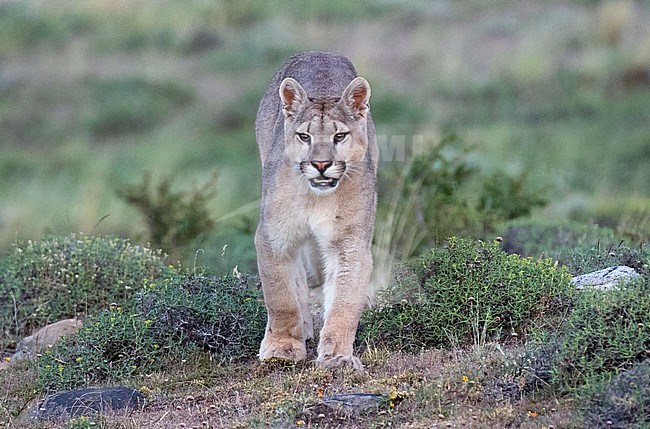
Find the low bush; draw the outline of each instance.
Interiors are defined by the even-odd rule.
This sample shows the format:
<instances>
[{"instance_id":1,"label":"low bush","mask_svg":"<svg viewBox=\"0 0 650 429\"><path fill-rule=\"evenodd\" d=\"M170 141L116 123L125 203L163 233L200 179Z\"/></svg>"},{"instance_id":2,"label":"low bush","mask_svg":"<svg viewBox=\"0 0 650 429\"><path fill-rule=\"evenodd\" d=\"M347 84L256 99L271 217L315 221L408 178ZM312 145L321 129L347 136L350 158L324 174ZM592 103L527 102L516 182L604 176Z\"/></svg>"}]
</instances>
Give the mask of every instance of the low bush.
<instances>
[{"instance_id":1,"label":"low bush","mask_svg":"<svg viewBox=\"0 0 650 429\"><path fill-rule=\"evenodd\" d=\"M75 388L101 382L119 382L132 377L152 372L181 361L199 350L209 350L217 359L228 361L254 356L263 334L266 320L263 303L256 278L248 276L207 277L200 275L178 275L154 282L148 282L136 299L137 308L132 311L115 306L89 319L77 335L66 338L42 355L35 363L40 387L44 392Z\"/></svg>"},{"instance_id":2,"label":"low bush","mask_svg":"<svg viewBox=\"0 0 650 429\"><path fill-rule=\"evenodd\" d=\"M575 293L565 268L554 265L552 260L535 261L504 253L497 244L467 239L451 238L446 248L432 250L398 271L395 281L380 295L378 304L364 315L359 338L361 342L376 342L393 349L412 350L428 347L447 347L472 340L479 344L495 336L503 339L526 334L529 325L550 326L557 321L551 315L565 310Z\"/></svg>"},{"instance_id":3,"label":"low bush","mask_svg":"<svg viewBox=\"0 0 650 429\"><path fill-rule=\"evenodd\" d=\"M617 290L605 292L597 290L583 290L575 301L574 308L569 315L560 335L556 368L556 380L570 388L578 387L588 381L629 367L650 358L650 284L641 280L622 285Z\"/></svg>"},{"instance_id":4,"label":"low bush","mask_svg":"<svg viewBox=\"0 0 650 429\"><path fill-rule=\"evenodd\" d=\"M266 321L266 314L258 278L247 275L230 275L222 277L209 277L199 274L194 274L174 281L160 282L149 284L138 298L138 306L142 315L152 322L154 330L158 336L172 335L210 351L217 357L224 360L234 360L254 356L263 337Z\"/></svg>"},{"instance_id":5,"label":"low bush","mask_svg":"<svg viewBox=\"0 0 650 429\"><path fill-rule=\"evenodd\" d=\"M553 379L553 365L558 350L554 342L544 343L537 341L530 341L522 347L505 352L500 348L497 356L499 357L495 364L487 368L482 373L482 387L481 396L483 400L495 405L516 402L525 397L530 397L550 386Z\"/></svg>"},{"instance_id":6,"label":"low bush","mask_svg":"<svg viewBox=\"0 0 650 429\"><path fill-rule=\"evenodd\" d=\"M176 260L181 258L190 244L197 244L215 227L208 204L216 194L216 183L217 177L214 173L205 184L190 191L172 191L174 176L166 176L157 184L152 184L150 174L145 174L140 184L127 185L118 192L119 197L139 210L143 216L148 228L148 239L153 247L162 249Z\"/></svg>"},{"instance_id":7,"label":"low bush","mask_svg":"<svg viewBox=\"0 0 650 429\"><path fill-rule=\"evenodd\" d=\"M529 216L531 212L534 208L545 206L548 202L546 198L539 192L530 192L526 187L526 174L513 177L500 173L483 178L482 189L477 207L478 211L485 217L484 223L488 222L492 219L496 222ZM485 230L494 229L492 225Z\"/></svg>"},{"instance_id":8,"label":"low bush","mask_svg":"<svg viewBox=\"0 0 650 429\"><path fill-rule=\"evenodd\" d=\"M162 368L163 358L183 357L193 349L186 347L179 347L175 337L156 335L151 321L119 307L114 307L88 319L83 328L74 336L66 338L38 358L35 364L40 388L45 392L50 392L67 390L101 382L123 380L134 375L150 372Z\"/></svg>"},{"instance_id":9,"label":"low bush","mask_svg":"<svg viewBox=\"0 0 650 429\"><path fill-rule=\"evenodd\" d=\"M422 142L422 153L418 155L411 153L390 153L391 146L399 147L399 142L379 142L382 161L408 161L387 163L379 172L378 183L377 227L375 233L375 240L379 248L388 253L393 260L406 260L422 253L450 235L465 235L472 231L477 223L478 216L472 205L461 192L478 170L465 159L472 150L462 144L455 135L449 135L437 142ZM392 261L384 262L382 269L389 269Z\"/></svg>"},{"instance_id":10,"label":"low bush","mask_svg":"<svg viewBox=\"0 0 650 429\"><path fill-rule=\"evenodd\" d=\"M88 237L81 234L73 234L65 237L53 237L40 241L30 241L17 245L0 263L0 294L3 298L0 302L0 327L2 331L0 349L5 349L20 338L31 334L33 330L62 319L96 313L114 303L125 307L130 305L134 291L138 290L146 279L152 280L171 275L175 271L165 263L165 256L160 252L133 245L127 240L116 238Z\"/></svg>"},{"instance_id":11,"label":"low bush","mask_svg":"<svg viewBox=\"0 0 650 429\"><path fill-rule=\"evenodd\" d=\"M528 215L535 208L546 205L546 200L541 189L530 189L525 176L513 177L503 174L485 175L470 160L475 150L452 133L437 141L412 141L413 150L406 152L405 142L396 137L392 140L379 141L381 161L401 161L386 164L380 171L378 182L377 232L376 237L377 245L386 250L397 259L405 260L443 242L448 236L482 236L493 233L495 225L504 221Z\"/></svg>"},{"instance_id":12,"label":"low bush","mask_svg":"<svg viewBox=\"0 0 650 429\"><path fill-rule=\"evenodd\" d=\"M645 362L635 365L629 369L620 373L611 380L594 386L591 391L581 402L581 406L585 415L585 427L596 429L623 428L645 428L650 427L650 359Z\"/></svg>"}]
</instances>

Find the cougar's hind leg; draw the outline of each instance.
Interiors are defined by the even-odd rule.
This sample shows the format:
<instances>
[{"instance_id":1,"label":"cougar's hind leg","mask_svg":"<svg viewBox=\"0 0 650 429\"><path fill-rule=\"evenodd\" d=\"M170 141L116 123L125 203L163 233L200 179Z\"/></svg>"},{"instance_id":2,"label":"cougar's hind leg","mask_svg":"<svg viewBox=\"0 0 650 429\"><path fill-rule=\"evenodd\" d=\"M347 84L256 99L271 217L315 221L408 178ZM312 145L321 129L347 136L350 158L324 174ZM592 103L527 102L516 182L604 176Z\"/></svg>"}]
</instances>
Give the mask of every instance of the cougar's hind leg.
<instances>
[{"instance_id":1,"label":"cougar's hind leg","mask_svg":"<svg viewBox=\"0 0 650 429\"><path fill-rule=\"evenodd\" d=\"M303 323L303 334L306 340L313 339L314 337L314 332L313 319L310 306L310 296L307 278L307 273L305 263L305 255L301 253L299 260L295 267L295 271L296 275L295 280L295 285L297 297L300 306Z\"/></svg>"}]
</instances>

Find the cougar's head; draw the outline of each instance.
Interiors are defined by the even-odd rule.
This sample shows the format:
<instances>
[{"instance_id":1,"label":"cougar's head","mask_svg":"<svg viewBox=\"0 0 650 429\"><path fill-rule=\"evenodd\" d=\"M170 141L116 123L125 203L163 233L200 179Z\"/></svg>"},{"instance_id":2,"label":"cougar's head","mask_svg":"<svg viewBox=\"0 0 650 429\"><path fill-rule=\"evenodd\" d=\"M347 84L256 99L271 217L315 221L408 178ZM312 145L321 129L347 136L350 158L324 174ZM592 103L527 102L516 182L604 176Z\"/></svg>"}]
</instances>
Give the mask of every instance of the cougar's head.
<instances>
[{"instance_id":1,"label":"cougar's head","mask_svg":"<svg viewBox=\"0 0 650 429\"><path fill-rule=\"evenodd\" d=\"M341 181L362 167L368 146L367 128L368 104L371 91L368 82L362 77L358 77L351 81L339 98L309 98L302 85L290 77L283 80L279 89L285 120L285 152L296 168L297 173L304 177L306 185L319 195L333 192Z\"/></svg>"}]
</instances>

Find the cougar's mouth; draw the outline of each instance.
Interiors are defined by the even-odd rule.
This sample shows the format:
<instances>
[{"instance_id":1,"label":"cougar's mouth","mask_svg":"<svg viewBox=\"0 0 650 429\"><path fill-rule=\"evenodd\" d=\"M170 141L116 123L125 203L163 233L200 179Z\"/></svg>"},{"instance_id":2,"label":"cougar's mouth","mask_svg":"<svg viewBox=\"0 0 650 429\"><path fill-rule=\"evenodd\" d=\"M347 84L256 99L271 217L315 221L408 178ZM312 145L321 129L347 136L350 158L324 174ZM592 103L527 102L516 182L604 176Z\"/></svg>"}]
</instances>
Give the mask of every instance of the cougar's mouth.
<instances>
[{"instance_id":1,"label":"cougar's mouth","mask_svg":"<svg viewBox=\"0 0 650 429\"><path fill-rule=\"evenodd\" d=\"M338 179L321 177L319 178L314 178L309 180L311 187L321 190L324 190L336 187L338 183Z\"/></svg>"}]
</instances>

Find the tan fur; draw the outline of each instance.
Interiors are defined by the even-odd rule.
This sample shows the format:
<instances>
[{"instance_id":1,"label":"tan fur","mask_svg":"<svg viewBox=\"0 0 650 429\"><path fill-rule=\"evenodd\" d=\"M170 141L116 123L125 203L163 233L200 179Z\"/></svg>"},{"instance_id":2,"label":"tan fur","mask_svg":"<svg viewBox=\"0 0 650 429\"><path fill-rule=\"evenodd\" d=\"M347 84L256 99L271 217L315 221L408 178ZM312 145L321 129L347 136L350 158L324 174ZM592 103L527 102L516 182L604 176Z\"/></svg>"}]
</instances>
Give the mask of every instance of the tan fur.
<instances>
[{"instance_id":1,"label":"tan fur","mask_svg":"<svg viewBox=\"0 0 650 429\"><path fill-rule=\"evenodd\" d=\"M83 325L82 321L78 319L65 319L46 326L42 328L32 335L25 338L18 344L16 351L11 360L12 361L30 359L46 350L46 348L55 344L61 338L76 333Z\"/></svg>"},{"instance_id":2,"label":"tan fur","mask_svg":"<svg viewBox=\"0 0 650 429\"><path fill-rule=\"evenodd\" d=\"M324 321L318 348L317 364L324 366L349 365L361 369L361 362L353 354L353 344L359 320L366 303L372 269L371 243L373 232L376 201L375 190L377 163L376 136L369 109L370 88L366 80L358 76L349 59L338 55L320 52L306 52L291 57L274 77L260 105L256 123L256 132L263 168L261 214L255 239L259 269L268 316L268 322L259 355L260 359L279 357L298 361L306 358L305 340L313 338L313 321L309 306L309 286L322 286L324 298Z\"/></svg>"}]
</instances>

